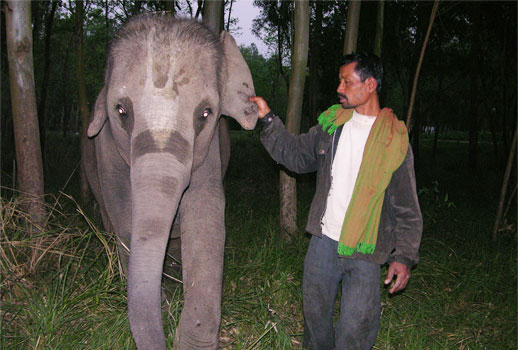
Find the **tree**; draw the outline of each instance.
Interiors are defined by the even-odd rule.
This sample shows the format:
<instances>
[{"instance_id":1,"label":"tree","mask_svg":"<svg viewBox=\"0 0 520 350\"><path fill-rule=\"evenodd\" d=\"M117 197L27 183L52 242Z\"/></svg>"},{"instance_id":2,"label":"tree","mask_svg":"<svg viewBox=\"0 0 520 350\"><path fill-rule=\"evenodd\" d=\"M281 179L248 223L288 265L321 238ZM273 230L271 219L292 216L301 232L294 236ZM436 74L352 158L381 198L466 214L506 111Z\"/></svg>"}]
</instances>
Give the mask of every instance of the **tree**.
<instances>
[{"instance_id":1,"label":"tree","mask_svg":"<svg viewBox=\"0 0 520 350\"><path fill-rule=\"evenodd\" d=\"M274 56L278 62L277 82L279 77L283 77L288 92L289 88L289 78L286 67L288 64L287 60L290 56L290 52L292 45L292 36L293 12L294 3L291 1L265 1L255 0L254 5L261 8L261 13L260 17L254 20L252 30L255 35L263 38L264 42L276 52Z\"/></svg>"},{"instance_id":2,"label":"tree","mask_svg":"<svg viewBox=\"0 0 520 350\"><path fill-rule=\"evenodd\" d=\"M47 92L49 83L50 67L50 53L52 29L54 18L58 3L58 0L51 0L51 8L46 18L45 29L44 67L43 78L40 89L40 99L38 105L39 128L40 132L40 139L42 154L44 153L45 149L46 118L46 112L45 108L46 106Z\"/></svg>"},{"instance_id":3,"label":"tree","mask_svg":"<svg viewBox=\"0 0 520 350\"><path fill-rule=\"evenodd\" d=\"M176 12L176 0L165 0L163 1L164 3L165 11L174 16L175 16Z\"/></svg>"},{"instance_id":4,"label":"tree","mask_svg":"<svg viewBox=\"0 0 520 350\"><path fill-rule=\"evenodd\" d=\"M322 42L323 9L323 2L319 0L311 2L314 7L314 20L310 26L312 30L310 34L310 40L309 85L309 128L315 123L318 113L317 97L319 88L318 85L320 61L320 45Z\"/></svg>"},{"instance_id":5,"label":"tree","mask_svg":"<svg viewBox=\"0 0 520 350\"><path fill-rule=\"evenodd\" d=\"M475 2L472 7L472 22L471 61L470 83L469 90L470 99L469 112L469 133L468 137L469 141L469 167L473 174L477 167L478 138L480 101L479 94L479 86L480 64L480 46L481 48L480 39L481 21L480 4L481 3Z\"/></svg>"},{"instance_id":6,"label":"tree","mask_svg":"<svg viewBox=\"0 0 520 350\"><path fill-rule=\"evenodd\" d=\"M224 5L223 0L216 0L212 1L205 1L204 8L203 18L205 25L211 29L218 35L223 30L224 26L223 17Z\"/></svg>"},{"instance_id":7,"label":"tree","mask_svg":"<svg viewBox=\"0 0 520 350\"><path fill-rule=\"evenodd\" d=\"M300 132L300 126L305 80L305 72L307 65L309 41L309 2L304 0L295 0L295 35L293 49L289 95L286 125L287 129L290 133L296 134ZM290 238L286 235L293 235L297 230L297 206L296 179L290 176L283 169L280 173L280 223L282 236L287 240Z\"/></svg>"},{"instance_id":8,"label":"tree","mask_svg":"<svg viewBox=\"0 0 520 350\"><path fill-rule=\"evenodd\" d=\"M385 1L383 0L378 0L377 20L376 25L376 31L374 43L374 54L379 57L381 57L383 43L384 21L384 5Z\"/></svg>"},{"instance_id":9,"label":"tree","mask_svg":"<svg viewBox=\"0 0 520 350\"><path fill-rule=\"evenodd\" d=\"M498 233L502 220L504 213L504 205L506 196L513 163L515 153L517 144L518 134L518 128L515 128L515 132L512 143L505 172L504 173L504 178L501 191L498 208L493 230L492 239L494 241L496 241L498 237Z\"/></svg>"},{"instance_id":10,"label":"tree","mask_svg":"<svg viewBox=\"0 0 520 350\"><path fill-rule=\"evenodd\" d=\"M417 66L416 72L414 78L411 95L407 116L406 124L409 131L411 127L411 120L415 99L416 94L419 75L424 57L426 48L431 31L436 15L439 5L439 1L435 0L433 5L429 23L422 47Z\"/></svg>"},{"instance_id":11,"label":"tree","mask_svg":"<svg viewBox=\"0 0 520 350\"><path fill-rule=\"evenodd\" d=\"M88 101L86 87L84 71L83 44L83 25L85 14L83 0L75 0L76 7L75 10L75 26L76 44L75 48L76 58L76 74L79 102L79 107L81 122L81 145L85 144L87 135L86 133L88 126L88 121L90 113L88 105ZM81 198L84 203L88 202L89 194L89 189L87 180L83 166L80 172L80 192ZM81 150L85 149L82 145Z\"/></svg>"},{"instance_id":12,"label":"tree","mask_svg":"<svg viewBox=\"0 0 520 350\"><path fill-rule=\"evenodd\" d=\"M202 13L203 9L203 0L197 0L197 4L198 4L195 16L193 17L196 19L198 19L199 15Z\"/></svg>"},{"instance_id":13,"label":"tree","mask_svg":"<svg viewBox=\"0 0 520 350\"><path fill-rule=\"evenodd\" d=\"M233 0L230 0L229 2L228 17L225 28L228 33L230 30L230 25L232 21L231 16L233 4Z\"/></svg>"},{"instance_id":14,"label":"tree","mask_svg":"<svg viewBox=\"0 0 520 350\"><path fill-rule=\"evenodd\" d=\"M31 228L40 232L45 222L44 184L42 158L40 144L35 89L32 47L33 43L31 27L31 3L24 1L4 1L4 10L6 18L7 45L9 69L10 88L12 104L14 134L16 154L16 161L18 169L18 181L22 202L22 207L28 214Z\"/></svg>"},{"instance_id":15,"label":"tree","mask_svg":"<svg viewBox=\"0 0 520 350\"><path fill-rule=\"evenodd\" d=\"M206 1L204 7L203 19L205 24L214 32L218 35L220 34L224 27L224 4L223 0L216 0L214 1ZM227 169L229 163L231 147L231 143L228 123L226 117L220 117L218 128L219 132L219 142L221 153L221 164L222 174L224 175Z\"/></svg>"},{"instance_id":16,"label":"tree","mask_svg":"<svg viewBox=\"0 0 520 350\"><path fill-rule=\"evenodd\" d=\"M350 54L356 51L357 45L358 32L359 24L360 11L361 7L361 0L349 0L348 4L348 8L347 23L345 34L343 54L346 55Z\"/></svg>"}]
</instances>

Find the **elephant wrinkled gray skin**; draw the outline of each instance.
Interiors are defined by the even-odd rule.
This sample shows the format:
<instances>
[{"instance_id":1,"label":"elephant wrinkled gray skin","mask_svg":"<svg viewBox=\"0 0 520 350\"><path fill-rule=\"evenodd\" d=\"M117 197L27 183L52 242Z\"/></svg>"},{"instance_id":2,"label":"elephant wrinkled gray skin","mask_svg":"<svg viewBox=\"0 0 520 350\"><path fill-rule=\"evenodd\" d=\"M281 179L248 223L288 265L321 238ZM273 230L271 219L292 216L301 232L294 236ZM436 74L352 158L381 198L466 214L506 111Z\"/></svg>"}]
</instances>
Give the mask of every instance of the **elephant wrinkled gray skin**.
<instances>
[{"instance_id":1,"label":"elephant wrinkled gray skin","mask_svg":"<svg viewBox=\"0 0 520 350\"><path fill-rule=\"evenodd\" d=\"M128 266L128 313L133 337L139 349L166 349L161 314L161 277L166 248L174 220L176 227L180 225L184 302L179 328L181 349L217 349L220 316L224 243L225 239L223 191L219 134L216 130L220 113L233 117L246 129L254 129L257 118L256 106L247 99L255 94L251 74L232 37L225 31L218 37L202 24L190 20L158 15L143 15L130 20L116 35L109 52L104 86L97 99L88 130L89 139L85 145L84 163L91 189L100 206L105 226L113 229L130 250Z\"/></svg>"}]
</instances>

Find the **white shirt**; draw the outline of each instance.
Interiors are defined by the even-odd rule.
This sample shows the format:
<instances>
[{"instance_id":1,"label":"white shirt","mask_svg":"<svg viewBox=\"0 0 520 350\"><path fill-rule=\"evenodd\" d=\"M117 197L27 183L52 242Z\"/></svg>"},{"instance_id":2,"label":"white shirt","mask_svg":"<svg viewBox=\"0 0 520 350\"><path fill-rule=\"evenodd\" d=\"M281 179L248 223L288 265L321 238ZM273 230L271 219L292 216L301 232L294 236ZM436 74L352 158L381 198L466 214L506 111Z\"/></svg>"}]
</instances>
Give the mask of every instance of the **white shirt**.
<instances>
[{"instance_id":1,"label":"white shirt","mask_svg":"<svg viewBox=\"0 0 520 350\"><path fill-rule=\"evenodd\" d=\"M327 200L326 209L322 221L322 233L330 238L334 240L339 241L341 230L347 209L350 202L362 160L364 148L372 126L377 116L370 116L358 114L355 110L352 117L344 126L342 130L333 162L331 172L331 185Z\"/></svg>"}]
</instances>

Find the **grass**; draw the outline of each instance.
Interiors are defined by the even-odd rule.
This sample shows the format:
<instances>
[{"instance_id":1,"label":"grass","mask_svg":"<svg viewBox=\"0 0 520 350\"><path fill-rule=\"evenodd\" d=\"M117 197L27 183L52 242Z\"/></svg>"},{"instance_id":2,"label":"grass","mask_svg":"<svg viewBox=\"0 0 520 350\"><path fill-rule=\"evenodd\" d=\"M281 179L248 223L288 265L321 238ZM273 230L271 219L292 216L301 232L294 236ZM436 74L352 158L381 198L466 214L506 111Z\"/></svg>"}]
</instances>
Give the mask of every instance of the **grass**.
<instances>
[{"instance_id":1,"label":"grass","mask_svg":"<svg viewBox=\"0 0 520 350\"><path fill-rule=\"evenodd\" d=\"M490 240L501 179L501 170L492 154L492 146L482 146L479 173L469 173L464 165L466 154L465 144L440 143L436 162L429 160L431 141L426 139L421 146L417 175L421 206L425 220L420 263L412 272L412 278L405 292L391 297L383 287L381 327L375 349L517 349L517 224L515 214L507 217L514 230L502 230L498 243ZM114 236L104 232L100 223L90 211L76 203L77 177L70 175L77 164L77 153L57 151L62 167L47 166L46 179L56 179L45 186L54 194L47 197L50 216L47 232L35 237L28 235L15 193L3 187L0 212L2 223L0 235L1 303L1 349L135 349L127 319L125 282L116 253ZM256 134L249 132L232 132L232 156L225 184L227 200L226 221L227 232L220 344L221 349L299 349L303 332L301 289L303 261L310 236L304 232L307 213L314 190L314 175L298 176L298 223L301 232L291 243L280 240L278 232L278 168L261 147ZM165 278L163 312L167 342L171 348L182 307L182 286ZM54 170L65 166L68 172L53 177ZM60 163L48 155L49 165ZM510 213L516 212L516 202ZM31 259L37 247L36 259ZM48 146L59 151L59 146Z\"/></svg>"}]
</instances>

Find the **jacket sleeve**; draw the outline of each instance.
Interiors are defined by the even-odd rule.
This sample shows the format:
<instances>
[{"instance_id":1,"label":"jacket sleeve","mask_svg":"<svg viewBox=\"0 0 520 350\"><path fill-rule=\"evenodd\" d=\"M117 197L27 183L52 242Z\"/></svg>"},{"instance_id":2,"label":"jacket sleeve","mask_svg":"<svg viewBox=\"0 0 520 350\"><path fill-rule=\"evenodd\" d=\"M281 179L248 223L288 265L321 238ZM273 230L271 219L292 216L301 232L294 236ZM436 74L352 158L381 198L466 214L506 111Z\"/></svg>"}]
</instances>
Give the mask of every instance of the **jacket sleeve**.
<instances>
[{"instance_id":1,"label":"jacket sleeve","mask_svg":"<svg viewBox=\"0 0 520 350\"><path fill-rule=\"evenodd\" d=\"M412 148L409 146L407 154L403 163L394 173L390 182L391 190L391 205L392 215L394 219L394 228L395 246L389 258L388 263L396 261L411 267L419 262L419 255L418 251L422 235L423 221L417 195L415 175Z\"/></svg>"},{"instance_id":2,"label":"jacket sleeve","mask_svg":"<svg viewBox=\"0 0 520 350\"><path fill-rule=\"evenodd\" d=\"M305 173L317 170L317 161L315 149L315 145L320 131L318 125L312 128L306 134L294 135L288 132L280 118L270 112L263 118L259 120L262 127L260 135L260 139L267 151L274 160L284 166L289 170L296 173Z\"/></svg>"}]
</instances>

